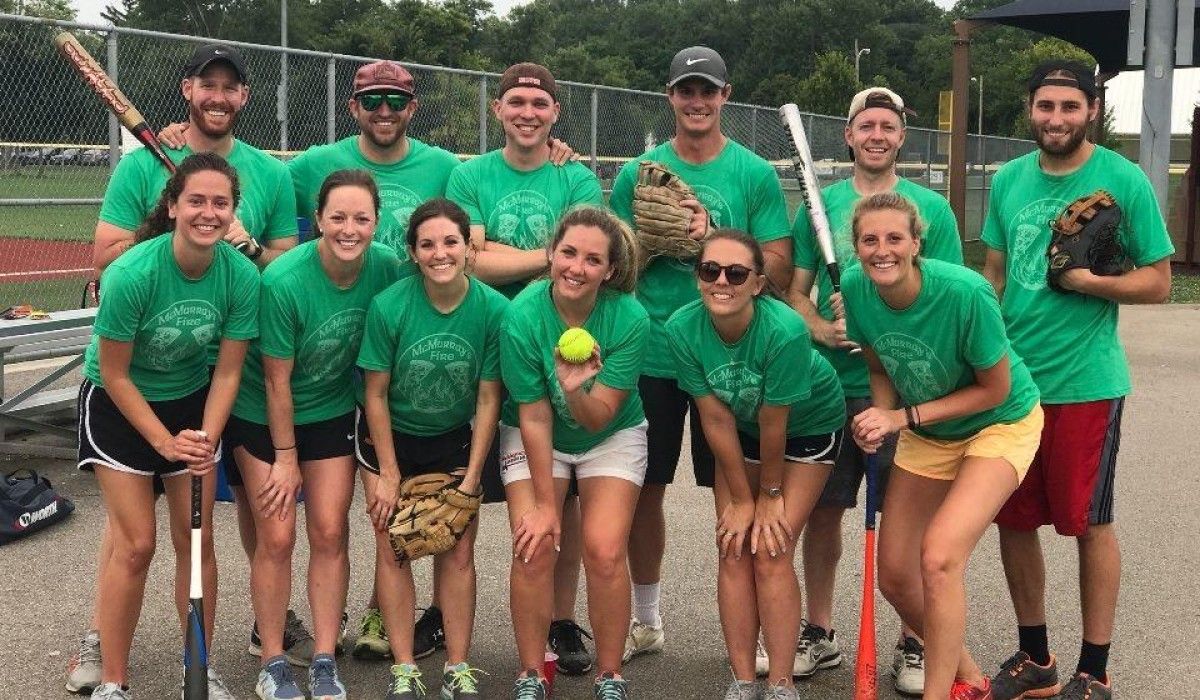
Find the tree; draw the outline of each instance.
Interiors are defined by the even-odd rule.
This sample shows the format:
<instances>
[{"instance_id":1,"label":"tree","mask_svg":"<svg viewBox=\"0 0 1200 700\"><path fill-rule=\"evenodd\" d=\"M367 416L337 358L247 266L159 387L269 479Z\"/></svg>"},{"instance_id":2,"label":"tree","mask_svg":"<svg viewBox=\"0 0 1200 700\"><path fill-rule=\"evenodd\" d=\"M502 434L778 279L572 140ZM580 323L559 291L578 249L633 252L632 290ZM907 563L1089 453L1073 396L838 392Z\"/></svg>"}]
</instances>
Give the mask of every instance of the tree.
<instances>
[{"instance_id":1,"label":"tree","mask_svg":"<svg viewBox=\"0 0 1200 700\"><path fill-rule=\"evenodd\" d=\"M861 85L855 79L853 63L844 52L830 51L817 56L815 69L811 74L799 82L800 105L803 111L820 114L835 115L845 111L851 96L861 89Z\"/></svg>"}]
</instances>

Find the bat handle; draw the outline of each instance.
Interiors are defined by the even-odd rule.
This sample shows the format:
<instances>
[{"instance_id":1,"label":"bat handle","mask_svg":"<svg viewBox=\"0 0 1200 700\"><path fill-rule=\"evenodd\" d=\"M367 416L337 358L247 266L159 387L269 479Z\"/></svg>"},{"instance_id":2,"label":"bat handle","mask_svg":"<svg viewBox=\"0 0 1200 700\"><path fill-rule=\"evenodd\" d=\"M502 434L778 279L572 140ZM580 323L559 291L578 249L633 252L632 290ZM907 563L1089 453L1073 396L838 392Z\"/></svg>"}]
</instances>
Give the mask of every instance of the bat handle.
<instances>
[{"instance_id":1,"label":"bat handle","mask_svg":"<svg viewBox=\"0 0 1200 700\"><path fill-rule=\"evenodd\" d=\"M865 507L865 530L874 531L876 524L876 513L879 509L880 503L880 495L878 491L878 484L879 480L877 454L867 454L865 462L866 500Z\"/></svg>"}]
</instances>

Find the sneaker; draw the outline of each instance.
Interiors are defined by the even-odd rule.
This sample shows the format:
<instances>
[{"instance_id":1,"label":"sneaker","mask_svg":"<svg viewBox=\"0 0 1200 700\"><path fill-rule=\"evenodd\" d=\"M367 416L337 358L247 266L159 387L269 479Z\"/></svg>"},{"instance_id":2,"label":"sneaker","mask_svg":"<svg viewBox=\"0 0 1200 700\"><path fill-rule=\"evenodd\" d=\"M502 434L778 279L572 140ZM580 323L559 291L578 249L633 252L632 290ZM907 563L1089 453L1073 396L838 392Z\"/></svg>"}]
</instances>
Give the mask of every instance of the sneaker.
<instances>
[{"instance_id":1,"label":"sneaker","mask_svg":"<svg viewBox=\"0 0 1200 700\"><path fill-rule=\"evenodd\" d=\"M445 667L444 671L440 696L442 700L457 700L461 698L477 698L481 697L478 687L478 682L474 674L484 672L479 669L471 668L468 663L463 662L456 665Z\"/></svg>"},{"instance_id":2,"label":"sneaker","mask_svg":"<svg viewBox=\"0 0 1200 700\"><path fill-rule=\"evenodd\" d=\"M352 655L356 658L362 660L379 660L391 658L391 649L380 612L377 608L368 608L362 618L360 625L359 634L353 646Z\"/></svg>"},{"instance_id":3,"label":"sneaker","mask_svg":"<svg viewBox=\"0 0 1200 700\"><path fill-rule=\"evenodd\" d=\"M385 700L423 700L426 696L426 689L421 679L422 675L419 668L415 665L409 664L396 664L391 667L392 679L388 694L385 696Z\"/></svg>"},{"instance_id":4,"label":"sneaker","mask_svg":"<svg viewBox=\"0 0 1200 700\"><path fill-rule=\"evenodd\" d=\"M626 662L638 655L661 652L664 646L664 632L661 626L656 627L631 619L630 625L625 644L622 660Z\"/></svg>"},{"instance_id":5,"label":"sneaker","mask_svg":"<svg viewBox=\"0 0 1200 700\"><path fill-rule=\"evenodd\" d=\"M743 681L735 679L731 681L723 700L759 700L759 690L757 681Z\"/></svg>"},{"instance_id":6,"label":"sneaker","mask_svg":"<svg viewBox=\"0 0 1200 700\"><path fill-rule=\"evenodd\" d=\"M82 694L90 693L101 684L101 661L99 635L98 630L89 630L80 638L78 648L69 661L67 668L66 688L69 692Z\"/></svg>"},{"instance_id":7,"label":"sneaker","mask_svg":"<svg viewBox=\"0 0 1200 700\"><path fill-rule=\"evenodd\" d=\"M984 688L979 688L965 681L959 679L955 679L950 692L950 700L995 700L991 690L990 679L984 677Z\"/></svg>"},{"instance_id":8,"label":"sneaker","mask_svg":"<svg viewBox=\"0 0 1200 700\"><path fill-rule=\"evenodd\" d=\"M311 634L293 610L288 609L283 636L283 643L284 651L290 663L306 668L310 663L315 650L315 643ZM256 621L252 627L248 652L252 655L262 657L262 651L260 637Z\"/></svg>"},{"instance_id":9,"label":"sneaker","mask_svg":"<svg viewBox=\"0 0 1200 700\"><path fill-rule=\"evenodd\" d=\"M1018 651L1002 664L998 673L991 679L993 696L998 700L1021 700L1025 698L1049 698L1055 696L1061 690L1055 657L1051 654L1048 666L1041 666L1033 662L1026 652Z\"/></svg>"},{"instance_id":10,"label":"sneaker","mask_svg":"<svg viewBox=\"0 0 1200 700\"><path fill-rule=\"evenodd\" d=\"M756 642L755 663L755 668L756 676L761 677L767 676L769 671L769 659L761 633Z\"/></svg>"},{"instance_id":11,"label":"sneaker","mask_svg":"<svg viewBox=\"0 0 1200 700\"><path fill-rule=\"evenodd\" d=\"M782 682L775 685L767 684L766 688L761 696L762 700L798 700L797 689L793 686L789 686Z\"/></svg>"},{"instance_id":12,"label":"sneaker","mask_svg":"<svg viewBox=\"0 0 1200 700\"><path fill-rule=\"evenodd\" d=\"M804 621L793 666L793 676L800 678L812 677L818 670L839 667L842 659L839 647L833 630L827 631L821 627Z\"/></svg>"},{"instance_id":13,"label":"sneaker","mask_svg":"<svg viewBox=\"0 0 1200 700\"><path fill-rule=\"evenodd\" d=\"M546 680L541 678L536 669L531 669L515 680L510 700L545 700L550 696Z\"/></svg>"},{"instance_id":14,"label":"sneaker","mask_svg":"<svg viewBox=\"0 0 1200 700\"><path fill-rule=\"evenodd\" d=\"M346 700L346 688L339 679L336 663L333 655L325 653L315 655L309 669L309 684L311 700Z\"/></svg>"},{"instance_id":15,"label":"sneaker","mask_svg":"<svg viewBox=\"0 0 1200 700\"><path fill-rule=\"evenodd\" d=\"M593 639L589 633L572 620L556 620L551 623L548 636L548 646L558 657L556 664L557 671L566 675L577 676L588 673L593 667L593 660L583 641L583 637Z\"/></svg>"},{"instance_id":16,"label":"sneaker","mask_svg":"<svg viewBox=\"0 0 1200 700\"><path fill-rule=\"evenodd\" d=\"M211 667L207 669L208 683L208 700L238 700L223 679Z\"/></svg>"},{"instance_id":17,"label":"sneaker","mask_svg":"<svg viewBox=\"0 0 1200 700\"><path fill-rule=\"evenodd\" d=\"M922 642L916 638L905 635L902 642L894 648L892 668L895 689L901 694L919 696L924 693L924 648Z\"/></svg>"},{"instance_id":18,"label":"sneaker","mask_svg":"<svg viewBox=\"0 0 1200 700\"><path fill-rule=\"evenodd\" d=\"M415 659L422 659L429 656L438 650L446 649L442 614L439 608L432 606L426 608L415 624L414 631L413 650Z\"/></svg>"},{"instance_id":19,"label":"sneaker","mask_svg":"<svg viewBox=\"0 0 1200 700\"><path fill-rule=\"evenodd\" d=\"M261 669L256 682L255 691L260 700L301 700L305 697L295 680L291 667L285 655L279 655L270 659Z\"/></svg>"},{"instance_id":20,"label":"sneaker","mask_svg":"<svg viewBox=\"0 0 1200 700\"><path fill-rule=\"evenodd\" d=\"M615 674L610 672L606 672L597 678L593 686L593 696L594 700L627 700L628 696L627 689L627 681L621 678L617 678Z\"/></svg>"},{"instance_id":21,"label":"sneaker","mask_svg":"<svg viewBox=\"0 0 1200 700\"><path fill-rule=\"evenodd\" d=\"M92 691L90 696L92 700L131 700L132 696L128 689L115 683L104 683L96 686Z\"/></svg>"},{"instance_id":22,"label":"sneaker","mask_svg":"<svg viewBox=\"0 0 1200 700\"><path fill-rule=\"evenodd\" d=\"M1062 690L1058 697L1062 700L1111 700L1112 696L1111 683L1111 678L1106 679L1110 683L1104 683L1085 672L1077 672Z\"/></svg>"},{"instance_id":23,"label":"sneaker","mask_svg":"<svg viewBox=\"0 0 1200 700\"><path fill-rule=\"evenodd\" d=\"M335 655L340 656L344 654L346 650L346 642L348 623L348 613L344 611L341 617L339 630L335 645Z\"/></svg>"}]
</instances>

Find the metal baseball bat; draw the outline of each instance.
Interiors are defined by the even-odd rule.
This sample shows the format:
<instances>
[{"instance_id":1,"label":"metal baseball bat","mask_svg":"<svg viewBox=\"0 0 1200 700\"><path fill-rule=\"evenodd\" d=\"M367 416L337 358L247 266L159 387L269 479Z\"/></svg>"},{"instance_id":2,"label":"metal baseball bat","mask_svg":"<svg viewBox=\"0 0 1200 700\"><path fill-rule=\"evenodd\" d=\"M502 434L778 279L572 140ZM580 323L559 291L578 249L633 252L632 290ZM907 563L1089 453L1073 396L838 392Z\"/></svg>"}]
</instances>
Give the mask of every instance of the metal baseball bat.
<instances>
[{"instance_id":1,"label":"metal baseball bat","mask_svg":"<svg viewBox=\"0 0 1200 700\"><path fill-rule=\"evenodd\" d=\"M202 554L201 534L202 512L202 477L191 476L191 548L189 598L184 653L184 677L183 700L208 700L207 651L203 621L203 584L201 560ZM204 431L197 431L206 438Z\"/></svg>"},{"instance_id":2,"label":"metal baseball bat","mask_svg":"<svg viewBox=\"0 0 1200 700\"><path fill-rule=\"evenodd\" d=\"M866 502L862 597L861 601L858 643L856 655L854 700L877 700L877 673L876 632L874 602L875 574L874 569L875 547L875 525L877 505L877 486L878 476L876 455L867 455L866 473L867 489Z\"/></svg>"}]
</instances>

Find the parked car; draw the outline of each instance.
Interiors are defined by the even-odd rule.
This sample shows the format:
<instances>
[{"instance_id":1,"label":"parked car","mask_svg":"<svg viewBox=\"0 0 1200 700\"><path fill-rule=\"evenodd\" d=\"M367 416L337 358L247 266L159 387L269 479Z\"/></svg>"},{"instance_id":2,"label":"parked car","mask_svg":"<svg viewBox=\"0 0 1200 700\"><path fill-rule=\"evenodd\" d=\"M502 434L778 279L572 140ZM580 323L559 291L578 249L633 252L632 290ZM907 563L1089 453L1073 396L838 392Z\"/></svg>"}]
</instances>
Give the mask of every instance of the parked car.
<instances>
[{"instance_id":1,"label":"parked car","mask_svg":"<svg viewBox=\"0 0 1200 700\"><path fill-rule=\"evenodd\" d=\"M108 149L96 148L83 150L79 155L77 162L82 165L94 165L98 166L107 165L109 160L108 153Z\"/></svg>"},{"instance_id":2,"label":"parked car","mask_svg":"<svg viewBox=\"0 0 1200 700\"><path fill-rule=\"evenodd\" d=\"M70 164L76 160L80 152L80 149L74 148L69 148L49 157L49 162L58 165L65 165Z\"/></svg>"},{"instance_id":3,"label":"parked car","mask_svg":"<svg viewBox=\"0 0 1200 700\"><path fill-rule=\"evenodd\" d=\"M24 165L32 165L45 164L53 153L57 150L53 148L34 148L23 150L17 153L14 160L19 164Z\"/></svg>"}]
</instances>

